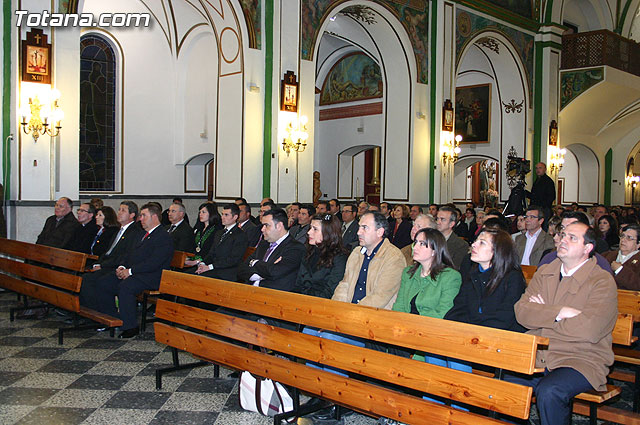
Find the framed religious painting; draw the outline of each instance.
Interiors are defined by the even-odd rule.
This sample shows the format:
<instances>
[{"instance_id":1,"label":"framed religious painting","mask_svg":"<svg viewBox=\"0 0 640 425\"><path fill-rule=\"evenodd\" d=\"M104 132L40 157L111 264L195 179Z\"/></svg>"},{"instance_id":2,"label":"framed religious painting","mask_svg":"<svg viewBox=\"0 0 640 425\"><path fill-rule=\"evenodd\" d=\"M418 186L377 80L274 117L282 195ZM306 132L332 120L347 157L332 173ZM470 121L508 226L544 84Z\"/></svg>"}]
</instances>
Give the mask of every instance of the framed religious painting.
<instances>
[{"instance_id":1,"label":"framed religious painting","mask_svg":"<svg viewBox=\"0 0 640 425\"><path fill-rule=\"evenodd\" d=\"M287 71L282 81L281 90L281 111L293 112L297 112L298 100L298 83L295 75L293 71Z\"/></svg>"},{"instance_id":2,"label":"framed religious painting","mask_svg":"<svg viewBox=\"0 0 640 425\"><path fill-rule=\"evenodd\" d=\"M475 85L456 88L455 113L455 133L461 135L462 139L461 143L489 143L491 115L491 83Z\"/></svg>"},{"instance_id":3,"label":"framed religious painting","mask_svg":"<svg viewBox=\"0 0 640 425\"><path fill-rule=\"evenodd\" d=\"M47 35L40 29L33 29L27 33L27 40L22 40L22 54L21 58L22 70L22 81L47 84L51 84L52 62L52 51L51 44L47 43Z\"/></svg>"}]
</instances>

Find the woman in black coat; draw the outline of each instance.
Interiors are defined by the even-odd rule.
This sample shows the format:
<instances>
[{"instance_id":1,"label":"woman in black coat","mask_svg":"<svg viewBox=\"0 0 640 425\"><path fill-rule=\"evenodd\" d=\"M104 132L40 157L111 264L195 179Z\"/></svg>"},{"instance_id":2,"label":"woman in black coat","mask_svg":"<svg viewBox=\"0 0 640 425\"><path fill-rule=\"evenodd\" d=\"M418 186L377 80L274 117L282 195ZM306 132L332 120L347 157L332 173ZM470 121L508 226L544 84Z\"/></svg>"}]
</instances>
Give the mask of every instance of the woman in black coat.
<instances>
[{"instance_id":1,"label":"woman in black coat","mask_svg":"<svg viewBox=\"0 0 640 425\"><path fill-rule=\"evenodd\" d=\"M199 219L194 228L195 256L185 261L185 266L194 266L208 254L212 246L215 232L223 228L220 215L217 209L217 204L212 201L200 205L199 210ZM190 269L188 271L194 271Z\"/></svg>"},{"instance_id":2,"label":"woman in black coat","mask_svg":"<svg viewBox=\"0 0 640 425\"><path fill-rule=\"evenodd\" d=\"M100 227L90 247L90 254L100 256L106 253L110 248L114 238L116 235L120 227L117 221L117 217L115 211L110 207L104 206L96 211L96 224Z\"/></svg>"},{"instance_id":3,"label":"woman in black coat","mask_svg":"<svg viewBox=\"0 0 640 425\"><path fill-rule=\"evenodd\" d=\"M396 205L392 211L392 215L395 220L390 223L389 236L389 241L395 246L400 249L412 243L411 235L412 223L409 218L410 208L406 205Z\"/></svg>"},{"instance_id":4,"label":"woman in black coat","mask_svg":"<svg viewBox=\"0 0 640 425\"><path fill-rule=\"evenodd\" d=\"M342 245L341 224L338 218L329 214L317 214L311 220L306 246L307 254L303 257L293 292L329 299L333 296L334 290L344 275L348 252Z\"/></svg>"},{"instance_id":5,"label":"woman in black coat","mask_svg":"<svg viewBox=\"0 0 640 425\"><path fill-rule=\"evenodd\" d=\"M445 319L477 325L520 332L526 331L516 320L513 306L520 298L526 287L524 278L521 270L512 239L509 234L501 230L483 229L471 247L471 261L463 264L460 271L462 276L462 284L459 292L454 301L453 306L444 317Z\"/></svg>"}]
</instances>

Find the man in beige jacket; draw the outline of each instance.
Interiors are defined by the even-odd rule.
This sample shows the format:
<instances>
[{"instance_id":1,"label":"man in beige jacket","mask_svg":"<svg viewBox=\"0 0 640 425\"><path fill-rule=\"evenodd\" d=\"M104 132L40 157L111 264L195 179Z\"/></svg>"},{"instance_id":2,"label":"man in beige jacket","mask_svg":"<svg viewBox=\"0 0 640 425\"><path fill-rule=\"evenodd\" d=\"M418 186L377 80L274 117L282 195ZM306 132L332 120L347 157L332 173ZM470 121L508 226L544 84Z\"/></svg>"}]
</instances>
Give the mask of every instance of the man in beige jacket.
<instances>
[{"instance_id":1,"label":"man in beige jacket","mask_svg":"<svg viewBox=\"0 0 640 425\"><path fill-rule=\"evenodd\" d=\"M570 419L570 401L576 394L593 389L604 390L608 368L615 361L612 349L612 333L617 317L617 288L612 276L597 265L593 257L596 240L596 235L593 229L583 223L575 222L567 226L562 232L556 260L539 268L520 300L514 306L517 320L534 334L549 338L549 348L538 351L536 362L538 367L545 367L545 372L541 377L508 379L532 386L536 394L541 424L557 425L568 424Z\"/></svg>"},{"instance_id":2,"label":"man in beige jacket","mask_svg":"<svg viewBox=\"0 0 640 425\"><path fill-rule=\"evenodd\" d=\"M348 258L344 276L335 289L332 299L338 301L347 302L390 310L395 300L400 286L402 272L406 264L403 254L384 237L388 227L388 222L383 215L377 212L367 212L360 219L359 223L358 238L360 247L355 248Z\"/></svg>"}]
</instances>

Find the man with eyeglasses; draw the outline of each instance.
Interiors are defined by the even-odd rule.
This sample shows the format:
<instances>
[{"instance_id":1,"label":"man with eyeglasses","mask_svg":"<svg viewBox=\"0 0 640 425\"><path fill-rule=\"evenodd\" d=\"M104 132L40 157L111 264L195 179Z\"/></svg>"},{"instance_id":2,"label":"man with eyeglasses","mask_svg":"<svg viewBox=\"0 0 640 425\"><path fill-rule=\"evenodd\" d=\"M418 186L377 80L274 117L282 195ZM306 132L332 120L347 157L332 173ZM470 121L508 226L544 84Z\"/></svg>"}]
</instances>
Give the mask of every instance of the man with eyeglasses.
<instances>
[{"instance_id":1,"label":"man with eyeglasses","mask_svg":"<svg viewBox=\"0 0 640 425\"><path fill-rule=\"evenodd\" d=\"M568 225L577 222L579 222L589 226L589 220L585 213L577 211L567 211L563 213L560 230L553 238L556 249L560 242L561 238L560 234ZM598 240L602 240L597 237L596 244L596 251L594 256L598 265L604 270L612 274L613 272L609 263L602 255L597 252ZM538 267L550 263L557 258L557 250L552 250L552 251L543 256L538 265Z\"/></svg>"},{"instance_id":2,"label":"man with eyeglasses","mask_svg":"<svg viewBox=\"0 0 640 425\"><path fill-rule=\"evenodd\" d=\"M525 234L518 235L515 239L516 250L522 265L538 265L545 251L553 249L555 245L552 237L542 229L545 218L542 208L537 206L530 206L525 213Z\"/></svg>"},{"instance_id":3,"label":"man with eyeglasses","mask_svg":"<svg viewBox=\"0 0 640 425\"><path fill-rule=\"evenodd\" d=\"M612 333L618 314L616 284L611 275L598 267L593 257L596 237L595 231L583 223L575 222L564 228L558 248L558 259L538 269L520 300L514 306L517 322L529 329L528 333L549 338L549 349L537 351L536 366L544 369L544 373L535 374L530 377L507 377L506 380L532 386L535 392L541 425L556 425L569 424L571 417L571 400L577 394L594 389L598 391L606 389L607 376L615 358L612 349Z\"/></svg>"},{"instance_id":4,"label":"man with eyeglasses","mask_svg":"<svg viewBox=\"0 0 640 425\"><path fill-rule=\"evenodd\" d=\"M603 254L604 258L609 262L614 273L614 278L619 289L635 290L640 290L640 226L636 224L628 224L621 233L620 237L619 250L608 251Z\"/></svg>"},{"instance_id":5,"label":"man with eyeglasses","mask_svg":"<svg viewBox=\"0 0 640 425\"><path fill-rule=\"evenodd\" d=\"M68 249L79 252L90 254L91 252L91 245L100 227L96 223L95 219L96 209L91 203L82 203L77 210L77 219L81 226L77 228L69 244Z\"/></svg>"},{"instance_id":6,"label":"man with eyeglasses","mask_svg":"<svg viewBox=\"0 0 640 425\"><path fill-rule=\"evenodd\" d=\"M350 203L343 205L342 216L343 221L341 230L342 234L343 246L350 251L354 249L358 244L358 230L357 213L355 205L356 204Z\"/></svg>"}]
</instances>

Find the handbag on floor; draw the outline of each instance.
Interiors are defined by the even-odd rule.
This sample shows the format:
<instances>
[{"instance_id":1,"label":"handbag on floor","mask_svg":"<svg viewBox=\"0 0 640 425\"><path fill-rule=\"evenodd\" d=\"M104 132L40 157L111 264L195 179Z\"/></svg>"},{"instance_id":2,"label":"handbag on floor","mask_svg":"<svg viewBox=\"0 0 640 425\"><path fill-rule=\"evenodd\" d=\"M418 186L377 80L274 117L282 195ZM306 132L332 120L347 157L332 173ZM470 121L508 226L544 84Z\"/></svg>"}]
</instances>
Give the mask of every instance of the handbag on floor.
<instances>
[{"instance_id":1,"label":"handbag on floor","mask_svg":"<svg viewBox=\"0 0 640 425\"><path fill-rule=\"evenodd\" d=\"M240 404L243 409L259 413L267 416L271 416L293 410L293 401L291 396L282 384L275 382L270 379L257 377L247 371L243 371L240 378L239 390Z\"/></svg>"}]
</instances>

